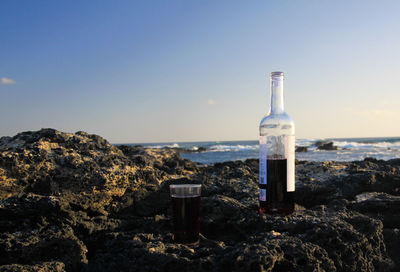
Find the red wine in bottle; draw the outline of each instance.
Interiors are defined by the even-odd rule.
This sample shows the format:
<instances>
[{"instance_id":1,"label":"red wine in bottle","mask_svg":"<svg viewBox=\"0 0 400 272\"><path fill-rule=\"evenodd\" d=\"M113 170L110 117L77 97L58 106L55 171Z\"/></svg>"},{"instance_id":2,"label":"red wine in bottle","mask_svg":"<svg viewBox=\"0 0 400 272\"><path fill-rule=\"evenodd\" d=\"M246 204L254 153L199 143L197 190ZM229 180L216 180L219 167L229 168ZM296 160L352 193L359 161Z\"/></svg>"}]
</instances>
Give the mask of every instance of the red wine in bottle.
<instances>
[{"instance_id":1,"label":"red wine in bottle","mask_svg":"<svg viewBox=\"0 0 400 272\"><path fill-rule=\"evenodd\" d=\"M265 190L266 194L265 197L260 198L259 204L260 206L260 212L264 214L289 214L293 212L294 208L294 200L293 198L294 192L287 192L287 159L268 159L267 162L267 184L260 184L260 190Z\"/></svg>"}]
</instances>

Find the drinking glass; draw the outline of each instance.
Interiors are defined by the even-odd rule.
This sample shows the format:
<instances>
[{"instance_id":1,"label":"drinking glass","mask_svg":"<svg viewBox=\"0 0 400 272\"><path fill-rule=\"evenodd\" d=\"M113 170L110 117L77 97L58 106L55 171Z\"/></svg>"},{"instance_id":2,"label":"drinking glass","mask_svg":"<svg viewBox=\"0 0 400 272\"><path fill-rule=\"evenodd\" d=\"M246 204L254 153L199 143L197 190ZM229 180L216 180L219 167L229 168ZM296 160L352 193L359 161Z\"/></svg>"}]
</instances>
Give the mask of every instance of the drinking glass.
<instances>
[{"instance_id":1,"label":"drinking glass","mask_svg":"<svg viewBox=\"0 0 400 272\"><path fill-rule=\"evenodd\" d=\"M174 184L170 186L170 191L172 210L173 221L174 237L174 242L191 245L199 245L200 217L200 206L201 188L201 184Z\"/></svg>"}]
</instances>

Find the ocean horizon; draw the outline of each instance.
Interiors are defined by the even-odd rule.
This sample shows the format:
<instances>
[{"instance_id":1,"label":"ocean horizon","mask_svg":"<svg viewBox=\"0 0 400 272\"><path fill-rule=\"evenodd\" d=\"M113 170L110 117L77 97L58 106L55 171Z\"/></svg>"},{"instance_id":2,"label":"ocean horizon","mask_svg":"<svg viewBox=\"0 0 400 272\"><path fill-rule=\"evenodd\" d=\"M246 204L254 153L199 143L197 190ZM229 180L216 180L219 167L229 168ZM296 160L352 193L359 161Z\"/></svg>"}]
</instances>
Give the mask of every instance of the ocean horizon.
<instances>
[{"instance_id":1,"label":"ocean horizon","mask_svg":"<svg viewBox=\"0 0 400 272\"><path fill-rule=\"evenodd\" d=\"M322 139L316 138L296 139L296 146L300 146L307 147L308 152L296 152L296 159L300 160L315 161L352 161L363 160L366 158L372 158L386 160L400 158L400 137L360 137L356 138L324 138ZM151 148L162 148L164 147L184 149L190 152L182 152L182 157L199 163L210 164L227 161L242 160L253 158L258 158L259 153L258 144L258 140L252 140L242 141L210 141L188 142L169 142L147 143L125 143L125 145L140 145ZM319 150L315 144L318 141L330 141L339 148L336 150ZM200 148L205 151L197 152Z\"/></svg>"}]
</instances>

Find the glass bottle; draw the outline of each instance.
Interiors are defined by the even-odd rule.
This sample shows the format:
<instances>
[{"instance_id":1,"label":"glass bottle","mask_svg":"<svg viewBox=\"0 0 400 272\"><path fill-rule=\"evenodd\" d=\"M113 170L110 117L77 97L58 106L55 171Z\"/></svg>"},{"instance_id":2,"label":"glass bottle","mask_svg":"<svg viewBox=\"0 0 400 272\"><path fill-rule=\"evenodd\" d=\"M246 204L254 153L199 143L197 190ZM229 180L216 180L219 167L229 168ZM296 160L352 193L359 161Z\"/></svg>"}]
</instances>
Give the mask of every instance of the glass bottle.
<instances>
[{"instance_id":1,"label":"glass bottle","mask_svg":"<svg viewBox=\"0 0 400 272\"><path fill-rule=\"evenodd\" d=\"M271 99L270 110L268 114L262 118L259 129L260 129L259 148L260 146L259 185L260 189L259 200L259 209L260 213L264 214L285 215L293 212L294 208L295 174L295 129L294 122L284 110L283 91L283 85L284 77L283 72L271 72Z\"/></svg>"}]
</instances>

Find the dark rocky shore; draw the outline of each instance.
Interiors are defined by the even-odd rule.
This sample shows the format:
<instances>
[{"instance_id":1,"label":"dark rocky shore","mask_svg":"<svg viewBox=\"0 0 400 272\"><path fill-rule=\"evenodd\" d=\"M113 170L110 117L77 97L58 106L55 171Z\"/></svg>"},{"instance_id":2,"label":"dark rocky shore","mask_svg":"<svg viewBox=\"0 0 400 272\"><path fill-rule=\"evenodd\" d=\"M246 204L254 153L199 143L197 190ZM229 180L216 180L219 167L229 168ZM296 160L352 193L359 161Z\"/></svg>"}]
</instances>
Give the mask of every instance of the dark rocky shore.
<instances>
[{"instance_id":1,"label":"dark rocky shore","mask_svg":"<svg viewBox=\"0 0 400 272\"><path fill-rule=\"evenodd\" d=\"M372 159L356 162L296 162L296 211L287 217L266 217L258 214L258 160L218 163L212 166L201 166L181 158L178 151L170 149L150 149L141 147L113 146L101 137L80 132L74 134L64 133L51 129L44 129L34 132L25 132L12 137L0 138L0 271L400 271L400 160L379 161ZM172 183L199 183L203 184L201 206L201 245L196 249L172 243L171 216L168 185Z\"/></svg>"}]
</instances>

